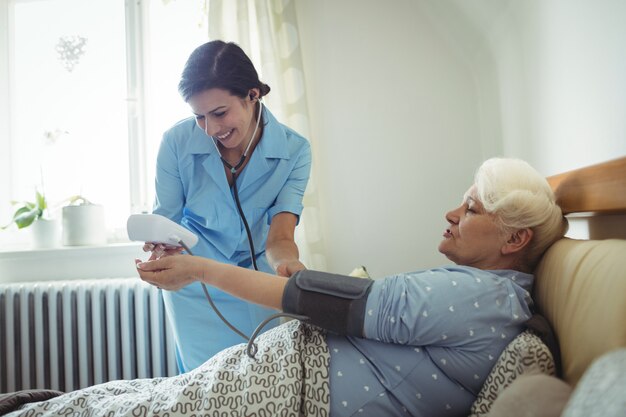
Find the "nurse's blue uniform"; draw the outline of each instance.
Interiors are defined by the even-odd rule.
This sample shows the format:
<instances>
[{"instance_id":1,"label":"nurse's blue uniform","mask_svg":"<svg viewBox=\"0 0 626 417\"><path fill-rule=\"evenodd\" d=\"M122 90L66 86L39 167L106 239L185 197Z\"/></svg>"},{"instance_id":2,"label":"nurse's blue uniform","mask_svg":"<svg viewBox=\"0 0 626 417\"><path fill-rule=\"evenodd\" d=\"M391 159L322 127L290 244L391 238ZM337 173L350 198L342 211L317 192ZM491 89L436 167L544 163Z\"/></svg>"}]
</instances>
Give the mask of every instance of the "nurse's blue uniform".
<instances>
[{"instance_id":1,"label":"nurse's blue uniform","mask_svg":"<svg viewBox=\"0 0 626 417\"><path fill-rule=\"evenodd\" d=\"M176 124L165 133L157 156L156 197L153 212L167 217L187 228L199 236L198 244L192 248L193 254L252 269L249 246L243 222L238 213L233 192L227 180L222 162L213 142L191 117ZM278 122L268 109L264 107L262 121L264 128L262 136L245 167L236 178L240 201L251 231L259 270L275 274L265 257L265 247L271 219L280 212L291 212L299 217L303 208L302 199L310 175L311 159L310 144L304 137ZM197 367L218 352L245 340L225 325L211 308L204 294L200 283L194 283L177 291L162 291L169 321L172 325L176 346L177 361L180 372L186 372ZM275 311L240 300L207 285L211 297L222 314L243 333L250 335L260 322ZM266 330L279 323L274 322L267 325Z\"/></svg>"}]
</instances>

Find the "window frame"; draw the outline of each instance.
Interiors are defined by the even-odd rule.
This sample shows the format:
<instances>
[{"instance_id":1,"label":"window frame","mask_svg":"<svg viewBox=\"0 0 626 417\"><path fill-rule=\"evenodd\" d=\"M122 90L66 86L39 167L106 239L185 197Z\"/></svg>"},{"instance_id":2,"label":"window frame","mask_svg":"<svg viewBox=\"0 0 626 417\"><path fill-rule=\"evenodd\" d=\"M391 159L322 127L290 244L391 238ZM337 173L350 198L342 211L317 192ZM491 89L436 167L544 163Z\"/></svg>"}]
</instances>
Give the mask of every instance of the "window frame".
<instances>
[{"instance_id":1,"label":"window frame","mask_svg":"<svg viewBox=\"0 0 626 417\"><path fill-rule=\"evenodd\" d=\"M0 33L0 55L7 58L0 60L0 149L8 149L10 152L0 152L0 178L11 178L12 165L10 157L11 152L10 129L10 96L11 98L9 73L11 52L9 49L10 41L9 37L12 30L11 20L9 17L9 6L10 0L0 0L0 28L4 28ZM0 195L7 196L13 196L12 187L10 181L0 181ZM3 214L2 218L6 218L5 214L9 214L9 209L4 207L0 209L0 214Z\"/></svg>"},{"instance_id":2,"label":"window frame","mask_svg":"<svg viewBox=\"0 0 626 417\"><path fill-rule=\"evenodd\" d=\"M149 189L151 183L148 177L147 161L146 108L145 67L148 36L145 31L148 27L149 1L132 1L116 0L124 2L125 17L126 75L126 109L128 121L128 151L130 203L129 214L150 211L152 206ZM14 29L13 8L15 4L28 0L0 0L0 54L4 59L0 59L0 149L9 151L0 152L0 191L0 196L4 196L0 209L1 226L12 217L12 208L9 203L17 194L13 184L13 164L10 157L12 145L11 130L11 106L16 94L12 89L12 81L15 71L11 64L14 60ZM114 229L108 231L108 242L117 242L128 241L124 225L115 225ZM13 234L16 238L11 237L7 240L22 243L15 231L1 231L6 234ZM0 239L0 250L7 246L5 239Z\"/></svg>"}]
</instances>

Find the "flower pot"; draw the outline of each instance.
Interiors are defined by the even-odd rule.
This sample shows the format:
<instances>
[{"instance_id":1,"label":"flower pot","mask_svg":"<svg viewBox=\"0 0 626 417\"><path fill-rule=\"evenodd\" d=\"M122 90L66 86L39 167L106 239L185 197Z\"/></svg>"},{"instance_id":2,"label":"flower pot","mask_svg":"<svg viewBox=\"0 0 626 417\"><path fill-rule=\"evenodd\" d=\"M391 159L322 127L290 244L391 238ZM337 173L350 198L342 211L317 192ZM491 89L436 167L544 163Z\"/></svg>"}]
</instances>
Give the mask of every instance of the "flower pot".
<instances>
[{"instance_id":1,"label":"flower pot","mask_svg":"<svg viewBox=\"0 0 626 417\"><path fill-rule=\"evenodd\" d=\"M39 218L30 225L32 236L32 247L35 249L45 249L58 247L60 243L60 222L56 219L49 219Z\"/></svg>"},{"instance_id":2,"label":"flower pot","mask_svg":"<svg viewBox=\"0 0 626 417\"><path fill-rule=\"evenodd\" d=\"M85 204L81 205L64 206L62 210L63 226L63 244L66 246L78 246L103 245L107 243L104 210L103 206L94 204Z\"/></svg>"}]
</instances>

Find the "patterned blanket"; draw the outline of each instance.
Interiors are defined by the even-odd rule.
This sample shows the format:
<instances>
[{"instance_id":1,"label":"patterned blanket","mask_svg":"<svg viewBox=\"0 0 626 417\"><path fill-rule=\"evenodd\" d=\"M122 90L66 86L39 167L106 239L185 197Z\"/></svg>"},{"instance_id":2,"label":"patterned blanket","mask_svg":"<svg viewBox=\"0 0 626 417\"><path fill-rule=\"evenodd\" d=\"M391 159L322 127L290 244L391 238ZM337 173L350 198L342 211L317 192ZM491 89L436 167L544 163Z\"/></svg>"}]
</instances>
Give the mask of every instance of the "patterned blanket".
<instances>
[{"instance_id":1,"label":"patterned blanket","mask_svg":"<svg viewBox=\"0 0 626 417\"><path fill-rule=\"evenodd\" d=\"M315 327L294 320L263 333L256 341L258 348L255 359L249 358L245 351L245 344L235 346L221 352L195 370L175 377L110 382L71 392L44 402L29 404L7 416L56 416L60 415L83 416L167 416L190 415L219 416L329 416L329 355L323 331Z\"/></svg>"}]
</instances>

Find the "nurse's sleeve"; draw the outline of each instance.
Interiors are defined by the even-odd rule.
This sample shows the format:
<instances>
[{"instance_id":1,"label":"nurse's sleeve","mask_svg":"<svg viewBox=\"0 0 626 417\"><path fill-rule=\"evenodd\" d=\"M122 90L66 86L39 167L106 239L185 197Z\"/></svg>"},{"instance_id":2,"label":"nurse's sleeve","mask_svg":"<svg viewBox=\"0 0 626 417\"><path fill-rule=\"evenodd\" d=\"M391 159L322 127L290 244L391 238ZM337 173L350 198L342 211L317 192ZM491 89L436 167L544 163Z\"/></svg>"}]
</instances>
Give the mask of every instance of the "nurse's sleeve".
<instances>
[{"instance_id":1,"label":"nurse's sleeve","mask_svg":"<svg viewBox=\"0 0 626 417\"><path fill-rule=\"evenodd\" d=\"M303 209L303 205L302 201L309 178L311 169L311 151L309 141L304 141L296 157L295 163L287 179L279 193L274 204L269 210L268 222L271 222L272 217L281 212L289 212L298 216L298 221Z\"/></svg>"},{"instance_id":2,"label":"nurse's sleeve","mask_svg":"<svg viewBox=\"0 0 626 417\"><path fill-rule=\"evenodd\" d=\"M162 215L180 224L182 217L182 212L185 202L184 191L179 169L177 151L173 138L166 133L164 136L160 146L157 158L155 184L155 188L156 192L153 213Z\"/></svg>"}]
</instances>

